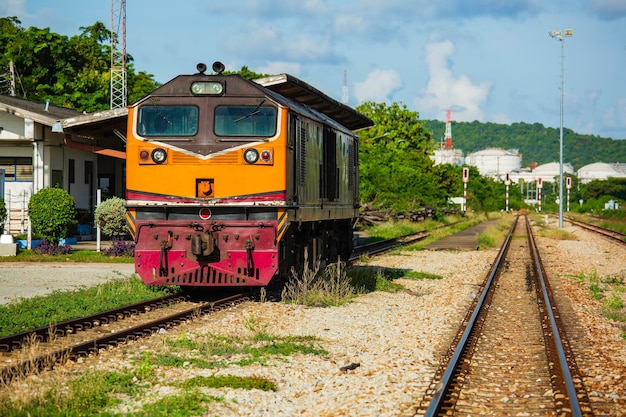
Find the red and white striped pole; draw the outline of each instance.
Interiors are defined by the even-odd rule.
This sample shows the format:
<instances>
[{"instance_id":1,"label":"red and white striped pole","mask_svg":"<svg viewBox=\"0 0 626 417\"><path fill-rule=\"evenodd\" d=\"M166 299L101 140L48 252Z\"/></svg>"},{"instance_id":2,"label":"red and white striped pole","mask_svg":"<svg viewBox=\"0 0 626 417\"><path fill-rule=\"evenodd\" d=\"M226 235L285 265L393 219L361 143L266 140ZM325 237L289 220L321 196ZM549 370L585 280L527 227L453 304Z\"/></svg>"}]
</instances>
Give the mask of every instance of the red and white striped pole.
<instances>
[{"instance_id":1,"label":"red and white striped pole","mask_svg":"<svg viewBox=\"0 0 626 417\"><path fill-rule=\"evenodd\" d=\"M540 176L537 180L538 199L538 211L541 212L542 194L542 179Z\"/></svg>"},{"instance_id":2,"label":"red and white striped pole","mask_svg":"<svg viewBox=\"0 0 626 417\"><path fill-rule=\"evenodd\" d=\"M510 175L511 174L507 173L505 179L506 190L505 199L505 211L508 212L509 210L509 193L510 179Z\"/></svg>"}]
</instances>

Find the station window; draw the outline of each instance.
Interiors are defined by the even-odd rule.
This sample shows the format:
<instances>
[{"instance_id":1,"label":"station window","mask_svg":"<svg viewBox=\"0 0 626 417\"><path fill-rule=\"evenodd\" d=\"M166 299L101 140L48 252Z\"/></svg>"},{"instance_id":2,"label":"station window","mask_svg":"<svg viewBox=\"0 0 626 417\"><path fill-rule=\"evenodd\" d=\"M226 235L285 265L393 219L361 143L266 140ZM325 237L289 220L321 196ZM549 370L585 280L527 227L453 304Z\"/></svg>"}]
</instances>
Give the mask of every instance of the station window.
<instances>
[{"instance_id":1,"label":"station window","mask_svg":"<svg viewBox=\"0 0 626 417\"><path fill-rule=\"evenodd\" d=\"M32 158L28 157L0 157L0 169L5 169L5 182L29 181L33 180Z\"/></svg>"}]
</instances>

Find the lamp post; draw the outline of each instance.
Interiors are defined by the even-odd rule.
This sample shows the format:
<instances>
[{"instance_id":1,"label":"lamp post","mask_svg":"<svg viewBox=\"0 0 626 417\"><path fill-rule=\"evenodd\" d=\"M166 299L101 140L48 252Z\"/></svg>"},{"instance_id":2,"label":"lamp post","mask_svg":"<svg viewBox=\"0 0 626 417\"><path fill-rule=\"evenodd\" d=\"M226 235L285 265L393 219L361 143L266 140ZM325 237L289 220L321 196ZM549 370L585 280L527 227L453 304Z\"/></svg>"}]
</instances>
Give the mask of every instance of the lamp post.
<instances>
[{"instance_id":1,"label":"lamp post","mask_svg":"<svg viewBox=\"0 0 626 417\"><path fill-rule=\"evenodd\" d=\"M563 228L563 118L564 96L564 44L565 38L573 36L573 29L567 29L563 31L559 30L553 30L548 32L551 37L561 41L561 84L560 88L561 92L560 103L560 130L559 153L559 212L558 227Z\"/></svg>"}]
</instances>

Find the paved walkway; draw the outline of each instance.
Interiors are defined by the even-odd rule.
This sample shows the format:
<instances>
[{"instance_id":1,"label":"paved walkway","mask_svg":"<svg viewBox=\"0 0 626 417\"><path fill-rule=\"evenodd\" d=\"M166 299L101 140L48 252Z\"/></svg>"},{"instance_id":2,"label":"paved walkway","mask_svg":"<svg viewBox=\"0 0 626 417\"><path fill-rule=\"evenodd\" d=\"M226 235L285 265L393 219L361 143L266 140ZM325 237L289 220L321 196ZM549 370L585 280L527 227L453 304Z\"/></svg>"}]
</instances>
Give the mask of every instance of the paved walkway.
<instances>
[{"instance_id":1,"label":"paved walkway","mask_svg":"<svg viewBox=\"0 0 626 417\"><path fill-rule=\"evenodd\" d=\"M498 220L490 220L464 230L453 235L448 236L444 238L425 246L424 250L448 250L467 251L478 250L478 237L484 230L493 225L497 224Z\"/></svg>"},{"instance_id":2,"label":"paved walkway","mask_svg":"<svg viewBox=\"0 0 626 417\"><path fill-rule=\"evenodd\" d=\"M26 298L50 293L57 290L62 291L94 286L116 278L127 277L135 273L134 263L84 263L62 262L0 262L0 304L6 304L13 300L22 297ZM71 245L75 250L97 250L97 241L82 241ZM101 241L101 251L111 246L110 241Z\"/></svg>"}]
</instances>

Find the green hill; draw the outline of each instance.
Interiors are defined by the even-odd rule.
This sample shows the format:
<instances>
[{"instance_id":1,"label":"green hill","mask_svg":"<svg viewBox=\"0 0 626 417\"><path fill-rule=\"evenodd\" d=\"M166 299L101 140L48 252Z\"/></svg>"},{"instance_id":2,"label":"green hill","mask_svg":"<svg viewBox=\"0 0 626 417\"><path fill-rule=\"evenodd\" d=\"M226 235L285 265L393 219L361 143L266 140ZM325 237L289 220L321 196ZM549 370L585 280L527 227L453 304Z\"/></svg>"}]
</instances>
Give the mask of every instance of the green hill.
<instances>
[{"instance_id":1,"label":"green hill","mask_svg":"<svg viewBox=\"0 0 626 417\"><path fill-rule=\"evenodd\" d=\"M492 123L475 122L452 122L452 136L454 149L462 150L465 155L490 147L495 147L505 149L517 149L522 155L522 167L528 167L535 161L538 165L551 162L559 162L559 141L560 133L558 128L548 128L539 123L530 124L522 122L509 125ZM594 162L616 163L617 162L626 163L626 140L615 140L592 135L579 134L569 129L564 128L564 162L572 164L575 169ZM430 131L436 144L443 140L445 129L445 123L437 120L427 120L424 127Z\"/></svg>"}]
</instances>

